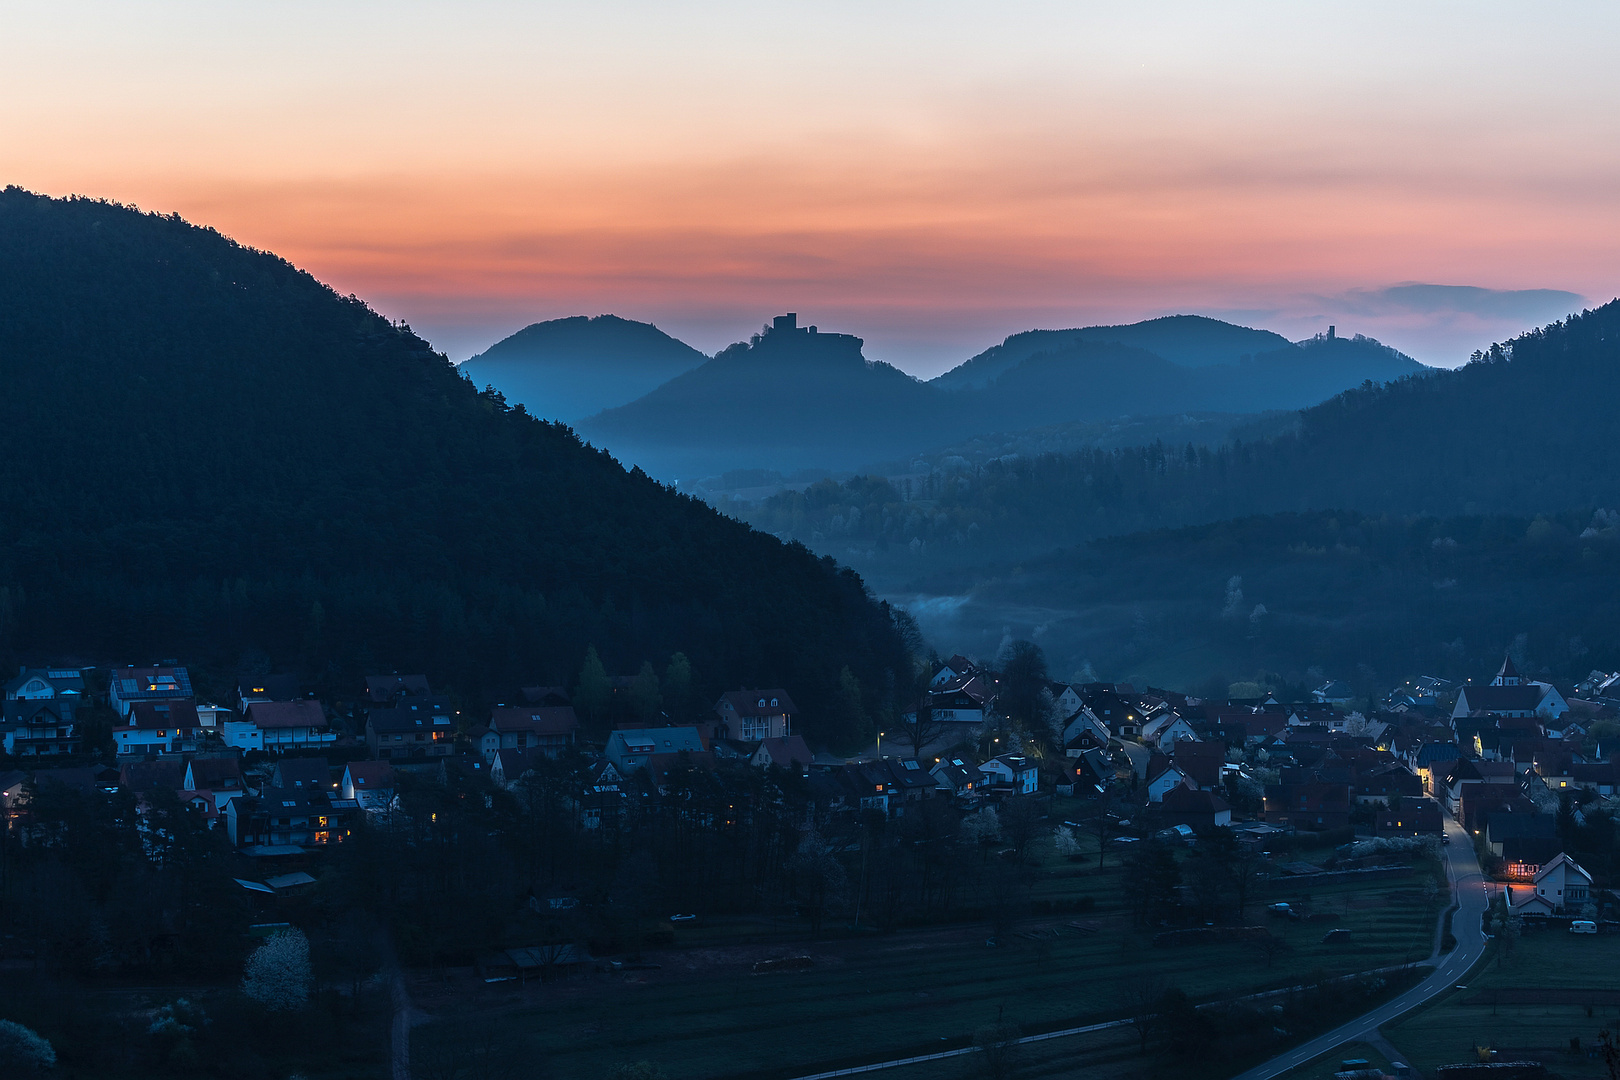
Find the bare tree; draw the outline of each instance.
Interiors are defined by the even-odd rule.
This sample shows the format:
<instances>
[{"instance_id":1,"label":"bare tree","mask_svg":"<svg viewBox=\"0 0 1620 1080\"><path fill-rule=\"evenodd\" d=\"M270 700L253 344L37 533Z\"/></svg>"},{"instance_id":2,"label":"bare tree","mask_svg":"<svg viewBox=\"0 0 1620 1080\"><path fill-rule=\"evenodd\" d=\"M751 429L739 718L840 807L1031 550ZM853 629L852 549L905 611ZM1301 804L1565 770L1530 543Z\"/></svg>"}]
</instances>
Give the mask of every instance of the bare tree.
<instances>
[{"instance_id":1,"label":"bare tree","mask_svg":"<svg viewBox=\"0 0 1620 1080\"><path fill-rule=\"evenodd\" d=\"M979 1061L983 1075L993 1080L1007 1080L1013 1075L1018 1063L1022 1030L1017 1024L1002 1021L979 1028L974 1035L974 1046L979 1052Z\"/></svg>"},{"instance_id":2,"label":"bare tree","mask_svg":"<svg viewBox=\"0 0 1620 1080\"><path fill-rule=\"evenodd\" d=\"M938 718L932 704L931 694L927 684L912 687L916 699L911 704L901 703L901 712L898 722L902 740L911 746L914 760L921 762L924 749L948 731L948 722Z\"/></svg>"},{"instance_id":3,"label":"bare tree","mask_svg":"<svg viewBox=\"0 0 1620 1080\"><path fill-rule=\"evenodd\" d=\"M1122 1000L1128 1010L1127 1015L1131 1025L1138 1035L1141 1053L1146 1054L1151 1040L1157 1029L1161 1003L1169 987L1164 977L1151 973L1141 973L1122 984Z\"/></svg>"}]
</instances>

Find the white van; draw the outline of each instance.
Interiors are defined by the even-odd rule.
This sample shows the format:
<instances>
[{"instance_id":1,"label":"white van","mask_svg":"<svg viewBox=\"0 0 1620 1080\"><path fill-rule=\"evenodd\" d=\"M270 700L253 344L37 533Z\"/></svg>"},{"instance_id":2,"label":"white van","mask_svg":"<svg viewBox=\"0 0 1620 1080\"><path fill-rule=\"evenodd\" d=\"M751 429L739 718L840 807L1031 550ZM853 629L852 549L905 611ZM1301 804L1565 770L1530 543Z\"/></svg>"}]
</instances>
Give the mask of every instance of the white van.
<instances>
[{"instance_id":1,"label":"white van","mask_svg":"<svg viewBox=\"0 0 1620 1080\"><path fill-rule=\"evenodd\" d=\"M1570 932L1578 934L1597 934L1597 929L1596 922L1592 920L1572 920L1570 927Z\"/></svg>"}]
</instances>

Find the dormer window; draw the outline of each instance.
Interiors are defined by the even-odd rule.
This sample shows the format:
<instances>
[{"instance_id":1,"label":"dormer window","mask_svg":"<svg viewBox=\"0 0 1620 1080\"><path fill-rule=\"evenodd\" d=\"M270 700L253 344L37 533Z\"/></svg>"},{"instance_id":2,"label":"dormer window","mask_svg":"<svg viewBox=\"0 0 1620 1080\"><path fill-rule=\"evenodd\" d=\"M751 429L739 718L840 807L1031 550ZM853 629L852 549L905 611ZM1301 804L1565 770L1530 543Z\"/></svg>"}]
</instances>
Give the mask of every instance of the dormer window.
<instances>
[{"instance_id":1,"label":"dormer window","mask_svg":"<svg viewBox=\"0 0 1620 1080\"><path fill-rule=\"evenodd\" d=\"M778 699L772 697L770 704L772 708L778 707Z\"/></svg>"}]
</instances>

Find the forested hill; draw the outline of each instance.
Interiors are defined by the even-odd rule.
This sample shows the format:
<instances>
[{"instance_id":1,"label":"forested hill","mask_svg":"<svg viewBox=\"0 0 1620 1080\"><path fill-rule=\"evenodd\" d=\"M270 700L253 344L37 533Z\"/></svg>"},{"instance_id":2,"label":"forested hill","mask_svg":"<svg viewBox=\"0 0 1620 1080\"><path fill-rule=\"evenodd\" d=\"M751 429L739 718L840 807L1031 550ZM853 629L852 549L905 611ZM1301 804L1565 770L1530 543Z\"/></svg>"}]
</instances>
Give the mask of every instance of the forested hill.
<instances>
[{"instance_id":1,"label":"forested hill","mask_svg":"<svg viewBox=\"0 0 1620 1080\"><path fill-rule=\"evenodd\" d=\"M951 440L972 430L969 410L955 406L948 395L884 363L865 360L858 336L814 331L785 322L723 351L708 363L677 378L635 402L580 423L583 435L666 477L691 477L742 467L849 469Z\"/></svg>"},{"instance_id":2,"label":"forested hill","mask_svg":"<svg viewBox=\"0 0 1620 1080\"><path fill-rule=\"evenodd\" d=\"M1067 423L1210 412L1253 413L1310 406L1348 387L1430 370L1370 338L1324 338L1293 345L1274 334L1187 315L1128 326L1023 333L957 369L966 380L955 390L947 377L925 384L886 364L865 360L858 337L773 327L631 403L580 422L582 434L665 478L691 479L735 469L855 470L944 448L965 439Z\"/></svg>"},{"instance_id":3,"label":"forested hill","mask_svg":"<svg viewBox=\"0 0 1620 1080\"><path fill-rule=\"evenodd\" d=\"M572 683L590 643L620 672L685 651L702 695L745 682L789 686L805 708L809 738L852 743L856 732L831 728L827 705L846 665L870 688L907 659L888 610L870 600L856 575L732 521L581 444L572 434L480 393L422 340L283 261L182 221L91 200L52 200L10 187L0 194L0 644L1 659L71 656L118 664L172 657L227 667L252 650L342 688L369 670L423 670L472 701L508 696L521 683Z\"/></svg>"},{"instance_id":4,"label":"forested hill","mask_svg":"<svg viewBox=\"0 0 1620 1080\"><path fill-rule=\"evenodd\" d=\"M868 478L780 495L747 515L759 528L799 537L865 566L905 575L906 566L1016 558L1093 537L1263 513L1339 509L1398 515L1525 514L1620 506L1620 416L1612 405L1620 394L1620 301L1495 346L1461 369L1351 390L1302 413L1297 433L1217 448L1163 445L993 462L973 471L939 476L908 493Z\"/></svg>"},{"instance_id":5,"label":"forested hill","mask_svg":"<svg viewBox=\"0 0 1620 1080\"><path fill-rule=\"evenodd\" d=\"M1058 330L1032 330L1016 334L930 381L942 389L985 388L1003 373L1037 354L1060 352L1082 342L1120 345L1143 350L1182 367L1236 364L1255 355L1287 348L1289 340L1273 332L1248 328L1201 316L1174 315L1131 324Z\"/></svg>"},{"instance_id":6,"label":"forested hill","mask_svg":"<svg viewBox=\"0 0 1620 1080\"><path fill-rule=\"evenodd\" d=\"M577 316L532 324L461 364L461 369L476 386L495 385L511 404L523 403L532 415L570 423L639 398L665 382L706 362L706 355L650 325L604 314L594 317Z\"/></svg>"}]
</instances>

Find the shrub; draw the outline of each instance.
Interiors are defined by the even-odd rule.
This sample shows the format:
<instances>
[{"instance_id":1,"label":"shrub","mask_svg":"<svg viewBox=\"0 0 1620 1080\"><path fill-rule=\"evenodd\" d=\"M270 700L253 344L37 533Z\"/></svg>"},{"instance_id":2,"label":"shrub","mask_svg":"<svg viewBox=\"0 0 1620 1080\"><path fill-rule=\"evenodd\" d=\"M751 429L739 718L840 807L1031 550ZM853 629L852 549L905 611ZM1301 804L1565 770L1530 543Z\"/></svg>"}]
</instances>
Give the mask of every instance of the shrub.
<instances>
[{"instance_id":1,"label":"shrub","mask_svg":"<svg viewBox=\"0 0 1620 1080\"><path fill-rule=\"evenodd\" d=\"M248 957L242 989L245 995L272 1011L293 1011L301 1008L307 1003L312 977L307 937L295 928L274 935Z\"/></svg>"}]
</instances>

